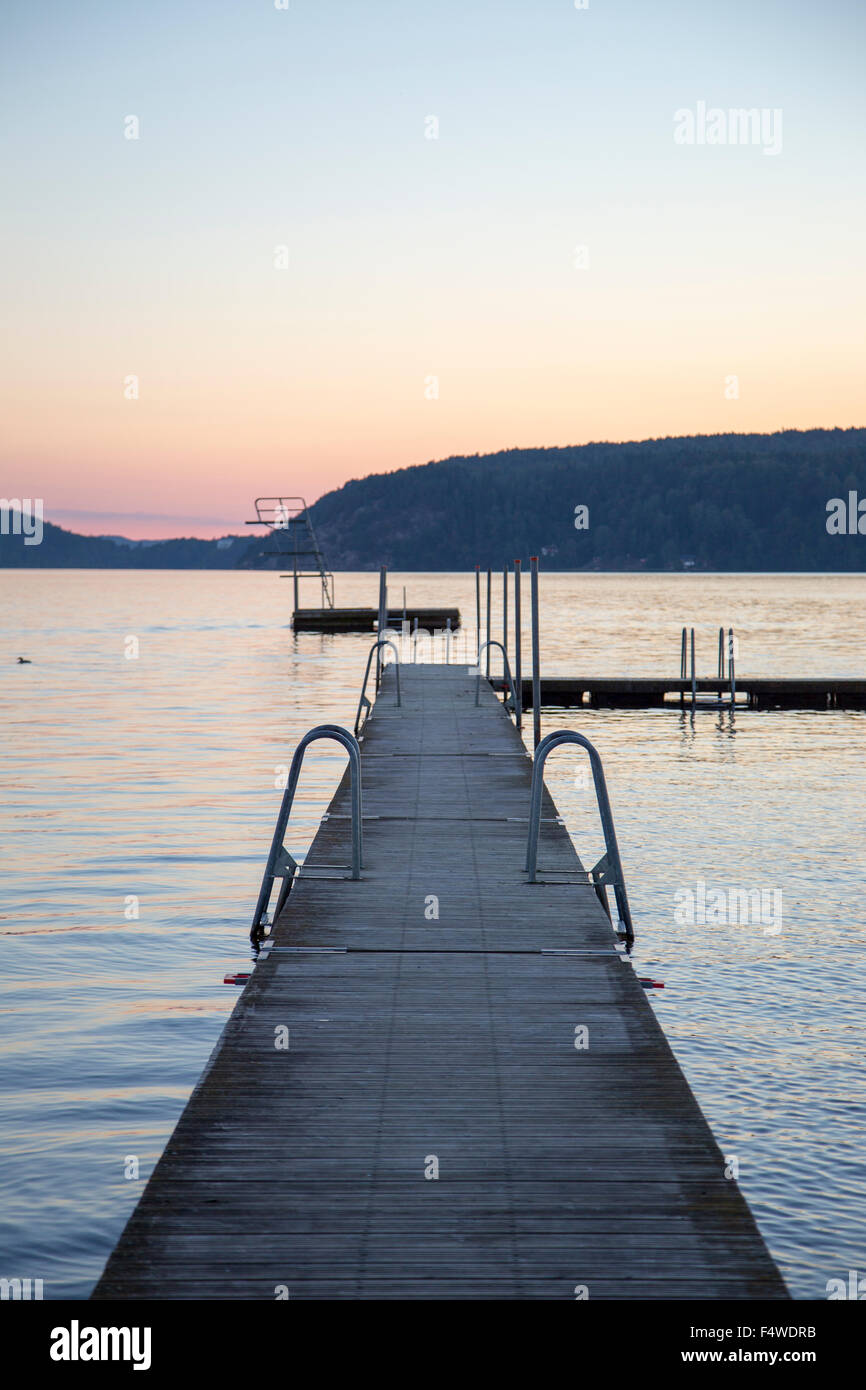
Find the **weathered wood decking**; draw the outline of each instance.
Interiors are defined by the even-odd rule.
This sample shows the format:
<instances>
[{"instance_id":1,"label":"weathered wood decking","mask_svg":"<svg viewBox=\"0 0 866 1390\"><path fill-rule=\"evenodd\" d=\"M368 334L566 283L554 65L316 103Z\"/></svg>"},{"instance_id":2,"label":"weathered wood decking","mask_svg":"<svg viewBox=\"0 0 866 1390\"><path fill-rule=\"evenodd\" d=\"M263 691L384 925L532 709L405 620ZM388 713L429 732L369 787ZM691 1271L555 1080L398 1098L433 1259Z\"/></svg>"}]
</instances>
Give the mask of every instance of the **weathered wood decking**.
<instances>
[{"instance_id":1,"label":"weathered wood decking","mask_svg":"<svg viewBox=\"0 0 866 1390\"><path fill-rule=\"evenodd\" d=\"M363 880L299 878L275 929L270 953L258 963L95 1291L96 1298L366 1298L573 1298L584 1288L590 1298L786 1298L786 1289L666 1041L631 964L621 958L614 936L546 795L539 870L558 868L557 881L528 886L523 873L531 764L512 723L485 684L478 709L465 666L402 666L403 708L396 709L390 669L363 742L364 866ZM349 779L344 778L305 865L349 864ZM588 1050L575 1048L575 1028L588 1027ZM289 1028L289 1050L274 1047L279 1027Z\"/></svg>"}]
</instances>

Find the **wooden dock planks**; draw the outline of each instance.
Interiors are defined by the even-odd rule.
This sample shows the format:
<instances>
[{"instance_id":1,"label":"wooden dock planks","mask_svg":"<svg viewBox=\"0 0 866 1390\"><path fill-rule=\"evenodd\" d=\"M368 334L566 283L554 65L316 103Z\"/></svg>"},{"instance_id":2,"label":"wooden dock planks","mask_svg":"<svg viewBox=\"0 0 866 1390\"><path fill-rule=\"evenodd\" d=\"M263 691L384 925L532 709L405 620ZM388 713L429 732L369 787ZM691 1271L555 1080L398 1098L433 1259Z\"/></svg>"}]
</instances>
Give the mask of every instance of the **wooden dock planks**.
<instances>
[{"instance_id":1,"label":"wooden dock planks","mask_svg":"<svg viewBox=\"0 0 866 1390\"><path fill-rule=\"evenodd\" d=\"M362 881L301 875L207 1066L95 1290L95 1298L555 1298L785 1298L787 1291L657 1022L545 793L538 885L525 883L524 861L531 764L520 738L485 682L479 709L465 666L402 666L403 707L395 708L393 672L387 673L363 742L364 866ZM349 864L349 797L344 777L303 868ZM289 1028L288 1051L273 1045L279 1028ZM574 1047L578 1026L588 1028L588 1049Z\"/></svg>"}]
</instances>

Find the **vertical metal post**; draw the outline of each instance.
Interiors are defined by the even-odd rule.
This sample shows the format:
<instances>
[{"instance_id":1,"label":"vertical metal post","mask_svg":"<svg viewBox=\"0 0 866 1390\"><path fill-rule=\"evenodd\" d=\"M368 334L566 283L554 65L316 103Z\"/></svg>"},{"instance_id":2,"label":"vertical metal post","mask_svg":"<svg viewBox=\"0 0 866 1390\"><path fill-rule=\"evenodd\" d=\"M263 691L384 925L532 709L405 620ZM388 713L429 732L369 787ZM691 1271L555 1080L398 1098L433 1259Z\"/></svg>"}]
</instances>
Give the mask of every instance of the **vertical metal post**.
<instances>
[{"instance_id":1,"label":"vertical metal post","mask_svg":"<svg viewBox=\"0 0 866 1390\"><path fill-rule=\"evenodd\" d=\"M381 630L378 637L382 638L382 633L387 626L387 585L386 581L387 571L387 566L381 566L379 580L378 620Z\"/></svg>"},{"instance_id":2,"label":"vertical metal post","mask_svg":"<svg viewBox=\"0 0 866 1390\"><path fill-rule=\"evenodd\" d=\"M508 567L506 563L503 567L503 646L504 656L507 657L508 647Z\"/></svg>"},{"instance_id":3,"label":"vertical metal post","mask_svg":"<svg viewBox=\"0 0 866 1390\"><path fill-rule=\"evenodd\" d=\"M486 677L489 681L490 675L490 649L491 633L490 629L491 619L491 571L488 567L486 579L486 632L485 639L488 644L486 648Z\"/></svg>"},{"instance_id":4,"label":"vertical metal post","mask_svg":"<svg viewBox=\"0 0 866 1390\"><path fill-rule=\"evenodd\" d=\"M736 697L735 665L734 654L734 639L732 627L728 629L728 663L730 679L730 695L732 709L735 703Z\"/></svg>"},{"instance_id":5,"label":"vertical metal post","mask_svg":"<svg viewBox=\"0 0 866 1390\"><path fill-rule=\"evenodd\" d=\"M521 560L515 559L514 564L515 626L515 689L517 701L517 707L515 711L516 728L522 730L522 688L521 633Z\"/></svg>"},{"instance_id":6,"label":"vertical metal post","mask_svg":"<svg viewBox=\"0 0 866 1390\"><path fill-rule=\"evenodd\" d=\"M540 705L541 701L540 680L539 600L538 585L538 556L530 556L531 572L531 622L533 701L533 724L534 748L537 748L541 738L541 720Z\"/></svg>"},{"instance_id":7,"label":"vertical metal post","mask_svg":"<svg viewBox=\"0 0 866 1390\"><path fill-rule=\"evenodd\" d=\"M475 569L476 597L476 667L480 661L481 638L480 635L481 612L480 589L480 566L476 564Z\"/></svg>"},{"instance_id":8,"label":"vertical metal post","mask_svg":"<svg viewBox=\"0 0 866 1390\"><path fill-rule=\"evenodd\" d=\"M406 601L406 588L404 584L403 589L403 614L402 614L404 622L405 622L407 618Z\"/></svg>"},{"instance_id":9,"label":"vertical metal post","mask_svg":"<svg viewBox=\"0 0 866 1390\"><path fill-rule=\"evenodd\" d=\"M681 647L681 665L680 676L682 680L685 680L687 673L687 630L684 626L682 630Z\"/></svg>"},{"instance_id":10,"label":"vertical metal post","mask_svg":"<svg viewBox=\"0 0 866 1390\"><path fill-rule=\"evenodd\" d=\"M451 640L451 620L449 616L446 620L446 632L445 636L446 644L446 664L450 664Z\"/></svg>"},{"instance_id":11,"label":"vertical metal post","mask_svg":"<svg viewBox=\"0 0 866 1390\"><path fill-rule=\"evenodd\" d=\"M299 586L297 566L297 555L294 558L293 584L294 592L294 609L296 613L299 608Z\"/></svg>"},{"instance_id":12,"label":"vertical metal post","mask_svg":"<svg viewBox=\"0 0 866 1390\"><path fill-rule=\"evenodd\" d=\"M725 674L725 652L724 629L720 626L718 637L718 675L720 680L724 680Z\"/></svg>"},{"instance_id":13,"label":"vertical metal post","mask_svg":"<svg viewBox=\"0 0 866 1390\"><path fill-rule=\"evenodd\" d=\"M695 630L692 626L690 635L691 643L691 681L692 709L696 704L696 678L695 655Z\"/></svg>"},{"instance_id":14,"label":"vertical metal post","mask_svg":"<svg viewBox=\"0 0 866 1390\"><path fill-rule=\"evenodd\" d=\"M381 640L387 627L387 585L386 581L387 567L380 566L378 614L378 627L377 638ZM378 648L376 659L376 688L378 692L381 678L381 648Z\"/></svg>"},{"instance_id":15,"label":"vertical metal post","mask_svg":"<svg viewBox=\"0 0 866 1390\"><path fill-rule=\"evenodd\" d=\"M412 648L412 656L413 664L416 660L417 642L417 637L419 622L418 614L416 612L414 626Z\"/></svg>"}]
</instances>

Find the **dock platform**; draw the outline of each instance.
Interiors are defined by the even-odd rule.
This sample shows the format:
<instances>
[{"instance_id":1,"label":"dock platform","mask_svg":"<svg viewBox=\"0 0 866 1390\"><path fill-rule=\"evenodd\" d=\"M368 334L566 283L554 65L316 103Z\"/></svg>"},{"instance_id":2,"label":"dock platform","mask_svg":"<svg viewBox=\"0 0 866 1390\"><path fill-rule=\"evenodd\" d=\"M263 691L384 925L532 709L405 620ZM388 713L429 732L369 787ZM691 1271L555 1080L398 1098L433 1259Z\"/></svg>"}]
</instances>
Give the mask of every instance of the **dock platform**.
<instances>
[{"instance_id":1,"label":"dock platform","mask_svg":"<svg viewBox=\"0 0 866 1390\"><path fill-rule=\"evenodd\" d=\"M294 631L337 632L374 632L377 626L378 610L374 608L352 608L296 609L293 614L292 624ZM460 625L460 608L436 608L407 605L405 609L401 607L388 609L388 626L402 631L402 624L407 621L411 631L417 626L429 632L445 631L450 623L451 631L457 631Z\"/></svg>"},{"instance_id":2,"label":"dock platform","mask_svg":"<svg viewBox=\"0 0 866 1390\"><path fill-rule=\"evenodd\" d=\"M655 676L611 676L605 677L541 675L541 704L550 708L571 708L584 705L594 708L630 708L679 707L682 700L688 708L691 698L691 678ZM736 679L737 709L866 709L866 679L855 677L751 677L738 674ZM727 681L716 677L700 677L695 681L698 695L715 695L727 700L731 692ZM523 709L531 708L533 696L531 679L522 679ZM503 691L506 683L498 677L493 682L495 689Z\"/></svg>"},{"instance_id":3,"label":"dock platform","mask_svg":"<svg viewBox=\"0 0 866 1390\"><path fill-rule=\"evenodd\" d=\"M95 1299L784 1299L788 1293L647 999L546 791L542 809L538 883L528 884L524 869L531 761L516 729L486 681L475 706L475 679L463 665L401 665L402 706L389 665L362 743L364 862L360 882L343 877L350 853L349 773L342 780L260 958L96 1288ZM288 1048L274 1045L288 1028Z\"/></svg>"}]
</instances>

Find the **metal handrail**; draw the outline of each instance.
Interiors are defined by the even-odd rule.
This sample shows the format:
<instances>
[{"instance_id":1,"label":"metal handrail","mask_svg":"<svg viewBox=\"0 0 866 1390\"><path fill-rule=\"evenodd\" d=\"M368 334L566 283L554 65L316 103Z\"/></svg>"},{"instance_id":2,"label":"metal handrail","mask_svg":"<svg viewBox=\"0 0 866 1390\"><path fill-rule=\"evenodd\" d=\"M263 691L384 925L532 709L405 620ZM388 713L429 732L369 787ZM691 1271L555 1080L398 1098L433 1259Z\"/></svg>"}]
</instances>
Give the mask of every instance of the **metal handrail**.
<instances>
[{"instance_id":1,"label":"metal handrail","mask_svg":"<svg viewBox=\"0 0 866 1390\"><path fill-rule=\"evenodd\" d=\"M304 755L309 744L318 739L330 738L340 743L348 752L351 772L352 826L352 853L351 878L358 881L361 877L362 859L362 797L360 749L356 738L340 725L324 724L315 727L302 737L295 750L277 820L250 932L250 939L256 945L261 938L267 910L276 876L283 879L273 918L275 922L288 896L298 863L284 847L284 839L298 783Z\"/></svg>"},{"instance_id":2,"label":"metal handrail","mask_svg":"<svg viewBox=\"0 0 866 1390\"><path fill-rule=\"evenodd\" d=\"M600 817L605 838L606 852L589 874L600 902L610 918L610 910L606 894L607 886L613 886L621 933L629 945L634 939L633 927L608 793L601 759L597 750L587 738L575 731L561 730L550 733L541 740L535 752L532 777L526 863L529 884L537 882L537 861L543 788L543 770L547 755L563 743L574 743L586 749L589 754Z\"/></svg>"},{"instance_id":3,"label":"metal handrail","mask_svg":"<svg viewBox=\"0 0 866 1390\"><path fill-rule=\"evenodd\" d=\"M517 708L516 692L508 658L504 645L494 639L490 639L479 648L478 661L478 667L476 679L475 704L477 708L479 704L481 673L481 657L487 647L498 647L502 652L503 656L504 670L507 677L511 693L512 705L515 712Z\"/></svg>"},{"instance_id":4,"label":"metal handrail","mask_svg":"<svg viewBox=\"0 0 866 1390\"><path fill-rule=\"evenodd\" d=\"M361 721L362 710L366 707L367 712L372 708L372 703L366 696L366 687L374 654L378 654L379 649L384 646L390 647L394 653L396 670L396 698L397 707L401 707L400 676L399 654L395 644L387 639L379 639L370 649L357 712L354 727L354 732L356 739L359 734L362 726Z\"/></svg>"}]
</instances>

